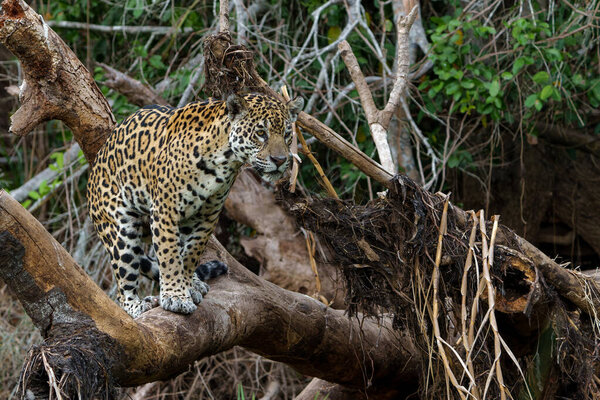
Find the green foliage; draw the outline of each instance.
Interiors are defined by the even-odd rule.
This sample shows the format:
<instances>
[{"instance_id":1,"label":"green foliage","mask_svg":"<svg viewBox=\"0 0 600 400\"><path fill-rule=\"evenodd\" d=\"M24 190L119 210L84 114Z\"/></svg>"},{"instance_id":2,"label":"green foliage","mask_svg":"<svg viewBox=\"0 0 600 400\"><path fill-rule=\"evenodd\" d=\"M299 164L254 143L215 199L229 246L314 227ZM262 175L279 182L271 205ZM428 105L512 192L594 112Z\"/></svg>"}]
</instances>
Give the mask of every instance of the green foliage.
<instances>
[{"instance_id":1,"label":"green foliage","mask_svg":"<svg viewBox=\"0 0 600 400\"><path fill-rule=\"evenodd\" d=\"M426 104L430 112L435 113L445 108L450 101L454 106L449 112L488 114L492 120L512 123L515 119L515 108L508 105L519 104L519 97L524 98L525 107L534 109L527 112L526 118L542 110L547 103L555 102L557 107L563 107L577 113L577 104L563 100L563 94L569 96L572 90L587 92L594 107L600 99L597 95L598 80L593 78L586 81L582 76L566 68L564 62L570 57L565 48L567 40L547 40L553 36L549 24L543 21L520 18L504 25L505 29L510 32L509 51L494 55L490 42L500 39L497 30L490 26L482 26L480 21L472 15L458 12L455 17L447 16L430 18L435 27L429 31L433 49L429 57L434 63L435 78L427 79L419 85L419 89L426 91L430 100Z\"/></svg>"},{"instance_id":2,"label":"green foliage","mask_svg":"<svg viewBox=\"0 0 600 400\"><path fill-rule=\"evenodd\" d=\"M594 70L585 61L587 54L581 51L582 43L589 40L589 32L582 31L571 23L574 14L564 5L557 5L552 24L546 20L547 15L543 13L521 18L498 18L493 22L457 8L454 15L429 18L430 27L428 31L432 46L428 57L433 63L432 74L424 77L418 88L424 95L423 101L426 113L437 116L457 114L461 117L479 118L484 128L491 124L495 126L512 126L522 124L526 132L533 132L536 121L542 119L560 124L584 126L587 118L586 111L600 106L600 80ZM448 158L447 167L465 168L474 160L459 150ZM429 135L435 144L436 128ZM421 112L419 120L426 116Z\"/></svg>"}]
</instances>

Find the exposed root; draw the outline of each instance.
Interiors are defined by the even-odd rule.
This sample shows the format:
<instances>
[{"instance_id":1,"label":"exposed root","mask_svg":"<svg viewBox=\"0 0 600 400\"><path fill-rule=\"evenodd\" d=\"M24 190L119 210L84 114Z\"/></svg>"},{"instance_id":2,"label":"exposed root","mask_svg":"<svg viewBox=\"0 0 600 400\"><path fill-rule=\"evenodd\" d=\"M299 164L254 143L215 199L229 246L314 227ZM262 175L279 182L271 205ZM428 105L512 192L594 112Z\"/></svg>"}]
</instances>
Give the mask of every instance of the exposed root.
<instances>
[{"instance_id":1,"label":"exposed root","mask_svg":"<svg viewBox=\"0 0 600 400\"><path fill-rule=\"evenodd\" d=\"M110 374L111 358L104 354L103 349L114 347L103 345L105 341L113 340L87 323L79 323L71 322L64 327L70 332L63 332L59 326L53 326L52 330L53 336L45 340L44 344L32 347L27 355L19 384L20 397L31 398L29 397L51 399L115 399L117 393ZM74 331L74 325L81 325Z\"/></svg>"},{"instance_id":2,"label":"exposed root","mask_svg":"<svg viewBox=\"0 0 600 400\"><path fill-rule=\"evenodd\" d=\"M206 81L202 89L216 97L224 98L233 93L243 92L243 90L256 91L262 91L259 83L263 80L256 75L256 70L253 61L253 52L247 49L242 45L234 45L229 32L221 32L217 34L208 36L204 42L204 52L205 60L204 69Z\"/></svg>"},{"instance_id":3,"label":"exposed root","mask_svg":"<svg viewBox=\"0 0 600 400\"><path fill-rule=\"evenodd\" d=\"M361 312L372 316L393 315L396 328L406 328L428 356L421 381L421 398L502 399L518 397L524 399L577 393L577 398L596 398L598 381L593 368L600 359L597 345L600 341L594 331L598 325L584 313L568 311L564 303L544 281L535 264L505 234L508 230L498 225L498 216L487 222L482 212L469 212L467 220L456 213L445 195L427 193L408 178L397 176L387 196L363 206L335 199L305 199L281 190L282 199L304 227L318 234L321 242L329 247L335 260L328 260L341 267L347 290L347 311L351 315ZM503 229L502 245L495 242Z\"/></svg>"}]
</instances>

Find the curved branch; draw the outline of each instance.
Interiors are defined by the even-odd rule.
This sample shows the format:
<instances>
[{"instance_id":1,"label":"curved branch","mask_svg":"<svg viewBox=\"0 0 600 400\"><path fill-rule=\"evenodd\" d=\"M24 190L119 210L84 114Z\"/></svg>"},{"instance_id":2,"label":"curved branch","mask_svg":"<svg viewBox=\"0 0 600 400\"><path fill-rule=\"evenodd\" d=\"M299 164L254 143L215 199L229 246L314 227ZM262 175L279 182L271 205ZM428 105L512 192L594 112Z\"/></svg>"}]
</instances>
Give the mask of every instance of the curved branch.
<instances>
[{"instance_id":1,"label":"curved branch","mask_svg":"<svg viewBox=\"0 0 600 400\"><path fill-rule=\"evenodd\" d=\"M110 354L108 367L114 380L120 385L129 386L170 378L184 371L196 360L239 345L271 359L289 364L302 373L359 389L365 389L367 376L372 390L389 387L389 382L414 382L420 369L416 349L406 337L400 341L388 323L379 324L369 319L357 320L346 317L342 311L334 310L307 296L285 290L254 275L241 265L213 238L205 254L206 259L218 258L228 263L230 271L229 275L216 279L210 292L196 312L188 316L172 313L156 308L133 320L94 283L41 224L5 192L0 191L0 235L4 244L0 249L0 276L17 295L35 324L49 337L63 337L64 323L76 314L89 318L93 327L110 338L102 348L104 354Z\"/></svg>"},{"instance_id":2,"label":"curved branch","mask_svg":"<svg viewBox=\"0 0 600 400\"><path fill-rule=\"evenodd\" d=\"M22 0L5 0L2 4L2 11L0 15L0 40L21 62L24 78L20 90L21 107L11 118L11 132L23 137L39 124L51 119L59 119L65 122L73 131L88 161L92 163L98 150L107 138L115 122L108 103L85 67L54 31L50 29L41 16L34 11Z\"/></svg>"}]
</instances>

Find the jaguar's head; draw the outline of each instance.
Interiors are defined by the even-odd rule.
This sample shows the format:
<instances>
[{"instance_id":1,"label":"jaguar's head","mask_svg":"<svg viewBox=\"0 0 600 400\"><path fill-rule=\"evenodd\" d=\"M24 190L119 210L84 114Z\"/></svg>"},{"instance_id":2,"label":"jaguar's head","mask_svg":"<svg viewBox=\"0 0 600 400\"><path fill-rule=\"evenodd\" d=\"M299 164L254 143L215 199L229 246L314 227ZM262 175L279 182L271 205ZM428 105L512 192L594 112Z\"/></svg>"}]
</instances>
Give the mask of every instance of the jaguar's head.
<instances>
[{"instance_id":1,"label":"jaguar's head","mask_svg":"<svg viewBox=\"0 0 600 400\"><path fill-rule=\"evenodd\" d=\"M228 117L231 123L229 138L230 147L240 162L248 163L267 181L274 182L282 177L290 162L290 152L289 148L292 138L292 124L296 119L304 104L303 98L297 98L285 104L268 96L257 94L250 94L246 95L229 95L226 105Z\"/></svg>"}]
</instances>

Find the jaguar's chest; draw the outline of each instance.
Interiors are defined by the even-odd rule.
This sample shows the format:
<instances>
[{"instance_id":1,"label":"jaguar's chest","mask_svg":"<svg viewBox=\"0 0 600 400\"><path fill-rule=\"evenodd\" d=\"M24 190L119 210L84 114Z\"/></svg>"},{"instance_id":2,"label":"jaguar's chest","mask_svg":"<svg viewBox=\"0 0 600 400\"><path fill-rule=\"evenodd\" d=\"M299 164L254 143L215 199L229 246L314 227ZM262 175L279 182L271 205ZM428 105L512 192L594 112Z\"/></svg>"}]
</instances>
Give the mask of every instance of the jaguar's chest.
<instances>
[{"instance_id":1,"label":"jaguar's chest","mask_svg":"<svg viewBox=\"0 0 600 400\"><path fill-rule=\"evenodd\" d=\"M220 210L231 187L237 174L237 166L224 163L220 165L207 164L203 169L199 169L195 174L190 174L187 179L181 187L178 198L178 208L180 213L183 218L188 218L199 213L211 214L213 209Z\"/></svg>"}]
</instances>

